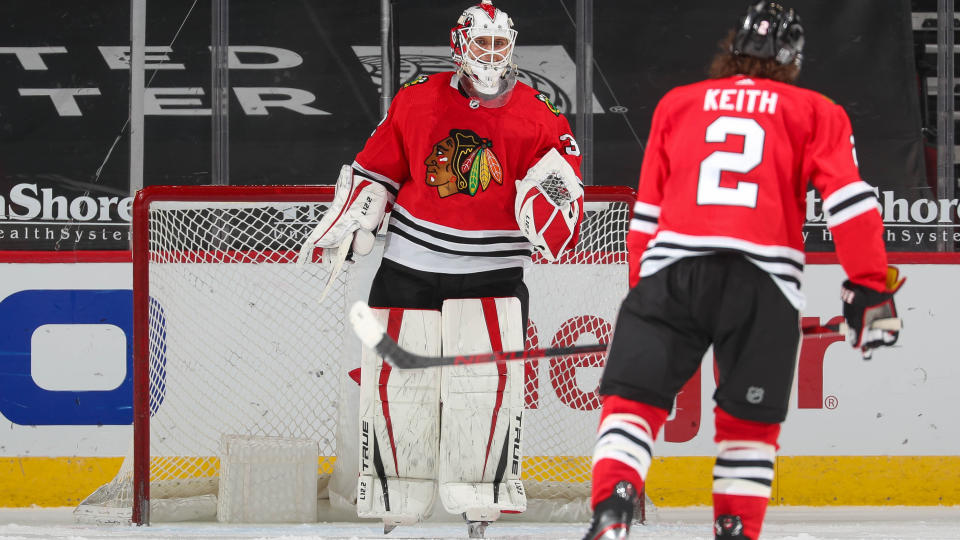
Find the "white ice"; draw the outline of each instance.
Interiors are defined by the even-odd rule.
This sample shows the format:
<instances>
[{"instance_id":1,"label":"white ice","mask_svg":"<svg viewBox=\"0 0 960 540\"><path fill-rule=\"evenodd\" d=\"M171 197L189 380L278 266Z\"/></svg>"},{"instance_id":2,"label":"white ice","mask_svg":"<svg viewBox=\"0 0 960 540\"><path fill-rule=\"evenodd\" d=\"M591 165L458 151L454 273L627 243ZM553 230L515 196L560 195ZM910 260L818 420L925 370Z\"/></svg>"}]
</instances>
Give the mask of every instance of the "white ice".
<instances>
[{"instance_id":1,"label":"white ice","mask_svg":"<svg viewBox=\"0 0 960 540\"><path fill-rule=\"evenodd\" d=\"M226 525L214 523L193 523L163 524L146 527L81 525L73 523L72 508L0 508L0 540L49 538L74 540L116 538L136 540L166 539L343 539L380 538L384 540L467 538L464 524L446 523L430 523L417 526L399 527L385 537L382 528L373 523L323 523L300 525ZM960 506L950 507L777 507L769 509L762 536L762 540L844 540L848 539L895 540L960 540ZM710 524L712 511L709 507L690 508L659 508L649 524L632 528L631 538L654 538L666 540L713 540ZM498 522L487 529L486 537L537 540L579 540L585 531L585 524Z\"/></svg>"}]
</instances>

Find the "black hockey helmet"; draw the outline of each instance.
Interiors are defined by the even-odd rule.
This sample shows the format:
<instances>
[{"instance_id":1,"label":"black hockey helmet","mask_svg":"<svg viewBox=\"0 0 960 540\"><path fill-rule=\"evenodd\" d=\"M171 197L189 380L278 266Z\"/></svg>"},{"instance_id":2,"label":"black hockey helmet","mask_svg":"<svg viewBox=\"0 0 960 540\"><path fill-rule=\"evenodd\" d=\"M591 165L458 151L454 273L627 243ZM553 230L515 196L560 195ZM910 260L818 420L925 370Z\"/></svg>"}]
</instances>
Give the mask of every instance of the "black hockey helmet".
<instances>
[{"instance_id":1,"label":"black hockey helmet","mask_svg":"<svg viewBox=\"0 0 960 540\"><path fill-rule=\"evenodd\" d=\"M802 60L802 51L804 44L804 31L799 17L793 9L786 9L777 2L760 1L748 8L746 15L742 18L732 43L732 53L764 59L770 58L782 65L793 63L799 68Z\"/></svg>"}]
</instances>

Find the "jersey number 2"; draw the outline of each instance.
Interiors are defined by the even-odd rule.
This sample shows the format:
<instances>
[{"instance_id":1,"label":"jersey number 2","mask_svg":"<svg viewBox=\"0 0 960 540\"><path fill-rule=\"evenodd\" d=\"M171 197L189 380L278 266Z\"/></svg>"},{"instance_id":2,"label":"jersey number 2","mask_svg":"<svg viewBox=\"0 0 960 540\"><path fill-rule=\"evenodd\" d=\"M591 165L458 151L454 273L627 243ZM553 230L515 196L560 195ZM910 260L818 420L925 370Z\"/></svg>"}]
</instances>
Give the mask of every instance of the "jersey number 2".
<instances>
[{"instance_id":1,"label":"jersey number 2","mask_svg":"<svg viewBox=\"0 0 960 540\"><path fill-rule=\"evenodd\" d=\"M725 142L730 135L739 135L744 137L742 153L715 151L701 162L696 203L700 205L715 205L738 206L755 208L757 204L758 184L741 180L737 182L736 187L725 187L720 185L722 171L745 174L751 171L762 162L765 133L763 129L754 119L748 118L721 116L707 127L705 140L708 144Z\"/></svg>"}]
</instances>

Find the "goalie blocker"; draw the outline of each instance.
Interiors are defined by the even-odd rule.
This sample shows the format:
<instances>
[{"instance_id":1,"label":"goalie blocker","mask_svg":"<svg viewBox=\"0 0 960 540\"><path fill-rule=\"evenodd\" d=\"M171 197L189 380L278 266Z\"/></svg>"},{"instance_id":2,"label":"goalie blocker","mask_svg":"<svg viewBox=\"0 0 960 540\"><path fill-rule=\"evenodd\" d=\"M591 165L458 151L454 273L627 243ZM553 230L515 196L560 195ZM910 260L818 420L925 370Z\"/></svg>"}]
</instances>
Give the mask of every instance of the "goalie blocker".
<instances>
[{"instance_id":1,"label":"goalie blocker","mask_svg":"<svg viewBox=\"0 0 960 540\"><path fill-rule=\"evenodd\" d=\"M460 515L480 529L498 518L501 512L523 512L527 504L521 478L524 367L521 363L417 370L397 370L366 347L363 351L360 393L359 476L357 483L357 510L359 517L382 518L386 532L398 525L420 522L431 514L437 497L448 514ZM515 298L451 299L443 302L442 311L393 308L372 310L373 316L399 344L420 354L437 355L442 351L460 354L522 348L524 331L519 300Z\"/></svg>"},{"instance_id":2,"label":"goalie blocker","mask_svg":"<svg viewBox=\"0 0 960 540\"><path fill-rule=\"evenodd\" d=\"M356 174L350 165L343 165L337 180L334 196L331 206L302 245L297 262L302 265L312 259L313 249L317 247L328 249L343 246L349 241L350 250L359 255L366 255L373 249L376 232L383 220L388 203L392 202L387 190L380 184L362 176ZM324 256L325 262L330 262L328 257Z\"/></svg>"},{"instance_id":3,"label":"goalie blocker","mask_svg":"<svg viewBox=\"0 0 960 540\"><path fill-rule=\"evenodd\" d=\"M392 203L392 198L383 185L356 174L350 165L343 165L337 180L334 196L331 206L302 245L298 255L297 264L301 266L313 259L314 247L324 248L323 262L329 269L329 278L319 298L319 303L323 301L334 283L345 261L350 260L352 254L365 255L371 251L374 245L376 233L383 221L388 205Z\"/></svg>"}]
</instances>

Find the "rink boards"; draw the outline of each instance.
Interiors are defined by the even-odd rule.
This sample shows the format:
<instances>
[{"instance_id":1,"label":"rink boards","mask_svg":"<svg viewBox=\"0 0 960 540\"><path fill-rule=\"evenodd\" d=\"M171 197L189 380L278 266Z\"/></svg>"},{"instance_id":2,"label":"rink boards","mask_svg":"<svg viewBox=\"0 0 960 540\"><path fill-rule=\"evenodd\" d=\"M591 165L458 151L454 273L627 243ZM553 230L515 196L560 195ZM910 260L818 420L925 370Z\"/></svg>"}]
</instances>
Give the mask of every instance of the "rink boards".
<instances>
[{"instance_id":1,"label":"rink boards","mask_svg":"<svg viewBox=\"0 0 960 540\"><path fill-rule=\"evenodd\" d=\"M906 327L897 348L881 351L867 363L837 338L807 339L802 347L791 410L782 434L773 502L793 505L960 504L960 427L953 419L960 379L955 366L953 321L960 320L960 293L945 285L956 276L956 266L948 258L934 259L920 255L917 263L898 261L909 282L896 298ZM0 506L70 506L113 476L130 443L131 426L87 423L83 419L97 417L79 401L66 399L80 391L100 392L114 410L123 410L128 325L124 321L123 292L131 287L131 270L128 262L49 263L45 264L0 264L0 324L8 329L36 323L27 358L13 346L0 349L0 407L5 433L0 439ZM650 473L649 492L655 503L666 506L708 503L713 452L712 404L713 378L711 362L705 362L700 377L685 389L655 449L655 461ZM840 315L838 290L844 274L837 264L812 264L807 266L804 289L809 299L804 322L829 322ZM580 367L570 376L543 376L539 382L540 401L554 400L556 386L576 387L585 394L595 392L600 368ZM73 325L44 322L44 309L63 310L62 299L79 300L97 298L92 304L103 313L76 312ZM596 424L597 410L582 407L562 409L559 427ZM565 322L532 315L541 336L549 336ZM531 439L527 460L589 459L582 456L542 456ZM617 306L591 306L594 315L612 324ZM545 294L533 285L532 298ZM532 421L539 411L531 408L528 413ZM9 367L29 365L29 371ZM582 343L597 338L584 335Z\"/></svg>"}]
</instances>

